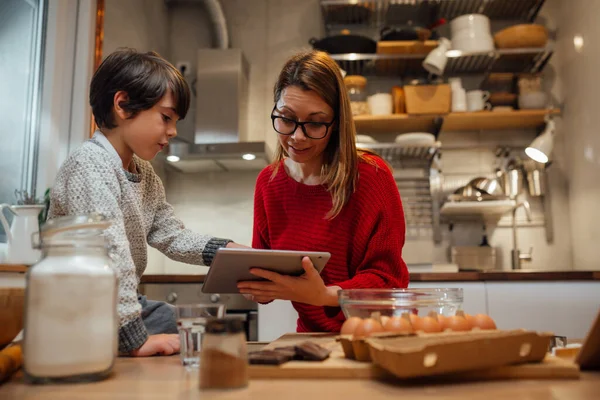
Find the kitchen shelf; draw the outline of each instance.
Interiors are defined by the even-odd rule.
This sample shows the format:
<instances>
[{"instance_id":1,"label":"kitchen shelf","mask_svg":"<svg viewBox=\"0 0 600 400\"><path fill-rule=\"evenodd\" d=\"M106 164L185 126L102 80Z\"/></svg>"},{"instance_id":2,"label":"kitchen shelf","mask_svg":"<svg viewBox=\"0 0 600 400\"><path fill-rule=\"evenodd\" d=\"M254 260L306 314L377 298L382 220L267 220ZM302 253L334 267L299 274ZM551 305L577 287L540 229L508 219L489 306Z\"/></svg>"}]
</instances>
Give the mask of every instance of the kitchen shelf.
<instances>
[{"instance_id":1,"label":"kitchen shelf","mask_svg":"<svg viewBox=\"0 0 600 400\"><path fill-rule=\"evenodd\" d=\"M542 48L496 49L490 52L464 53L457 57L449 58L443 75L485 73L536 73L541 71L547 63L553 53L553 47L549 45ZM416 51L399 54L389 54L385 53L369 54L350 53L346 54L336 54L330 55L349 75L386 76L396 76L401 77L405 76L426 75L427 73L422 66L422 62L428 54L430 47L426 46L415 47Z\"/></svg>"},{"instance_id":2,"label":"kitchen shelf","mask_svg":"<svg viewBox=\"0 0 600 400\"><path fill-rule=\"evenodd\" d=\"M532 129L544 125L544 119L547 114L556 115L560 111L555 109L553 110L520 110L496 112L492 111L469 112L459 113L451 113L445 116L441 131L467 131L490 130Z\"/></svg>"},{"instance_id":3,"label":"kitchen shelf","mask_svg":"<svg viewBox=\"0 0 600 400\"><path fill-rule=\"evenodd\" d=\"M558 109L544 110L520 110L496 112L492 111L453 113L442 115L419 115L397 114L378 116L367 115L354 117L357 132L363 134L382 133L397 134L411 132L433 132L435 124L435 119L439 117L443 118L442 131L469 131L492 130L530 129L541 127L547 114L555 115L559 113Z\"/></svg>"},{"instance_id":4,"label":"kitchen shelf","mask_svg":"<svg viewBox=\"0 0 600 400\"><path fill-rule=\"evenodd\" d=\"M473 13L483 14L494 20L516 20L533 22L538 14L545 0L321 0L320 3L325 24L328 30L338 30L349 27L365 26L378 27L409 24L411 22L417 24L419 15L427 15L436 18L444 18L449 21L461 15Z\"/></svg>"},{"instance_id":5,"label":"kitchen shelf","mask_svg":"<svg viewBox=\"0 0 600 400\"><path fill-rule=\"evenodd\" d=\"M394 143L358 143L359 147L371 150L375 152L394 167L404 168L415 167L428 168L431 164L431 162L441 146L441 142L436 142L429 146L407 146Z\"/></svg>"},{"instance_id":6,"label":"kitchen shelf","mask_svg":"<svg viewBox=\"0 0 600 400\"><path fill-rule=\"evenodd\" d=\"M449 219L470 219L475 218L494 219L499 219L505 214L513 210L516 205L516 201L512 200L493 200L491 201L476 201L454 202L447 202L443 204L440 210L440 215Z\"/></svg>"},{"instance_id":7,"label":"kitchen shelf","mask_svg":"<svg viewBox=\"0 0 600 400\"><path fill-rule=\"evenodd\" d=\"M434 128L434 122L436 115L420 115L398 114L393 114L389 115L367 115L355 116L354 119L357 132L369 134L374 133L392 133L397 134L411 132L431 132Z\"/></svg>"}]
</instances>

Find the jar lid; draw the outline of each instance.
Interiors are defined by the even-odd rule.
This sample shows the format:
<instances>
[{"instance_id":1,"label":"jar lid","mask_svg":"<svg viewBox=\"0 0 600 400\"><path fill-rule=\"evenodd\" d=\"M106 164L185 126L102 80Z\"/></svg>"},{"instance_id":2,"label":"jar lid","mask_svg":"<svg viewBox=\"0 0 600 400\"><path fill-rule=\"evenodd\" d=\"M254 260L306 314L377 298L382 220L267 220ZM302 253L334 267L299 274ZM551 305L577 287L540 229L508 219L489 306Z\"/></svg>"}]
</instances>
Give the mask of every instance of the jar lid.
<instances>
[{"instance_id":1,"label":"jar lid","mask_svg":"<svg viewBox=\"0 0 600 400\"><path fill-rule=\"evenodd\" d=\"M215 318L208 321L206 327L206 333L214 334L218 334L237 333L244 331L242 320L235 318Z\"/></svg>"},{"instance_id":2,"label":"jar lid","mask_svg":"<svg viewBox=\"0 0 600 400\"><path fill-rule=\"evenodd\" d=\"M367 81L368 80L364 77L359 75L349 75L344 78L344 82L346 86L353 86L362 88L366 87Z\"/></svg>"},{"instance_id":3,"label":"jar lid","mask_svg":"<svg viewBox=\"0 0 600 400\"><path fill-rule=\"evenodd\" d=\"M88 214L84 214L65 216L48 220L42 227L40 231L40 237L42 246L67 245L73 245L77 244L88 245L105 245L105 240L103 234L106 229L111 225L111 221L104 215L97 213L92 213Z\"/></svg>"}]
</instances>

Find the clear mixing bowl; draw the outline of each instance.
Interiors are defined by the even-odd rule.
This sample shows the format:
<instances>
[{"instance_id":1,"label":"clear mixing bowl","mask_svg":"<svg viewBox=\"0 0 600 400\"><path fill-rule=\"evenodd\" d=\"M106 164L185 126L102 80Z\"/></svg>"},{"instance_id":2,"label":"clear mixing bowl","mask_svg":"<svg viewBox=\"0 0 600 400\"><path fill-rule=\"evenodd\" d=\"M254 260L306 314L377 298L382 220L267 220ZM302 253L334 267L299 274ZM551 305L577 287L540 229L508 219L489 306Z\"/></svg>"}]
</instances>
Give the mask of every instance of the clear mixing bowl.
<instances>
[{"instance_id":1,"label":"clear mixing bowl","mask_svg":"<svg viewBox=\"0 0 600 400\"><path fill-rule=\"evenodd\" d=\"M377 313L381 316L400 316L406 312L424 316L433 311L438 314L449 316L455 315L462 307L463 299L463 290L459 288L427 288L425 289L354 289L342 290L338 292L339 303L346 318L353 317L368 318Z\"/></svg>"}]
</instances>

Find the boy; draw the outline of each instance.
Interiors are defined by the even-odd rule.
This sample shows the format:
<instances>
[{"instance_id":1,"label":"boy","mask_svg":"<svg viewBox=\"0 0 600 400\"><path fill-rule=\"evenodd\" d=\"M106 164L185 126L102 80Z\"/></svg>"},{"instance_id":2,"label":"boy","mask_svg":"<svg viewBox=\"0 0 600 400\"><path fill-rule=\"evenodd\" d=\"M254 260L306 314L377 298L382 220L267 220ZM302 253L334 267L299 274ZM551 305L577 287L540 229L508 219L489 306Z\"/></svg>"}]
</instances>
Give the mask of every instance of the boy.
<instances>
[{"instance_id":1,"label":"boy","mask_svg":"<svg viewBox=\"0 0 600 400\"><path fill-rule=\"evenodd\" d=\"M176 122L184 118L189 108L190 89L179 71L155 52L141 53L131 49L120 49L108 56L94 74L90 88L90 105L99 130L67 159L60 169L51 195L50 218L67 215L97 212L104 214L112 220L112 225L105 233L114 256L114 263L119 279L118 315L120 320L119 339L119 352L135 356L148 356L156 354L172 354L180 350L173 308L165 303L148 301L137 293L138 285L147 263L147 245L153 246L172 259L186 263L209 266L219 247L238 247L232 241L190 232L175 216L172 208L166 201L163 185L149 162L176 134Z\"/></svg>"}]
</instances>

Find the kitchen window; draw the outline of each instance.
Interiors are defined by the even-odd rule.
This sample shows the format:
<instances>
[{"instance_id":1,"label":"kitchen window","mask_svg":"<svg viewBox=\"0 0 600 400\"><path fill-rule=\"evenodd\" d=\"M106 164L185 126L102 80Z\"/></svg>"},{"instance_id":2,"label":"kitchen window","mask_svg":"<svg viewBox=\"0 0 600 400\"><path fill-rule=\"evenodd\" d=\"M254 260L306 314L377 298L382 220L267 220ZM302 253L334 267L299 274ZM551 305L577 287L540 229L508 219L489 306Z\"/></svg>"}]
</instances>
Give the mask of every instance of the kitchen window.
<instances>
[{"instance_id":1,"label":"kitchen window","mask_svg":"<svg viewBox=\"0 0 600 400\"><path fill-rule=\"evenodd\" d=\"M0 4L0 84L0 138L2 142L0 149L0 203L15 204L15 190L26 190L30 194L36 186L38 151L38 136L39 128L44 39L46 15L46 2L42 0L3 0Z\"/></svg>"}]
</instances>

